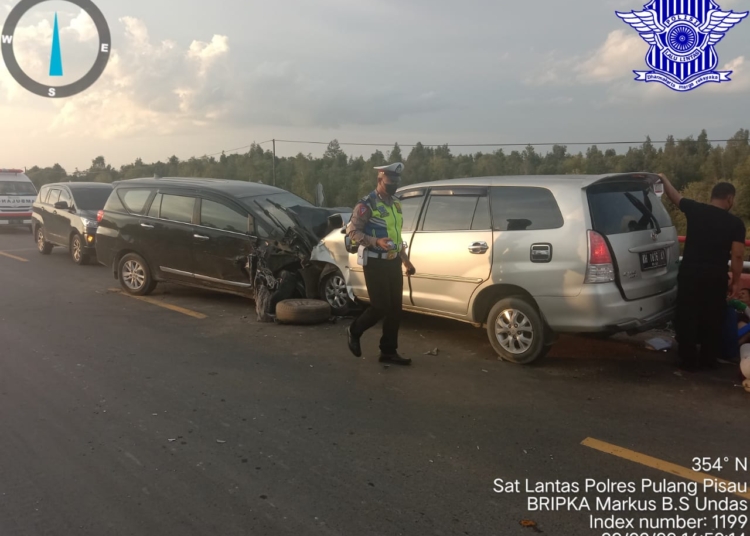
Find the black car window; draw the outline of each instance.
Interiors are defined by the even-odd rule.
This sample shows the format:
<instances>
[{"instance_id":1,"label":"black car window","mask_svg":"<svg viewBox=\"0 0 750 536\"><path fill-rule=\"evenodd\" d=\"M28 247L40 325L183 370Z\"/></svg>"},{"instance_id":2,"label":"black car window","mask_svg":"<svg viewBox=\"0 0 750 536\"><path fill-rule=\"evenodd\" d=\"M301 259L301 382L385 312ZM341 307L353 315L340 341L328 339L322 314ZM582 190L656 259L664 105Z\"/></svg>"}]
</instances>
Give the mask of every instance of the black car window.
<instances>
[{"instance_id":1,"label":"black car window","mask_svg":"<svg viewBox=\"0 0 750 536\"><path fill-rule=\"evenodd\" d=\"M564 220L556 200L551 191L545 188L535 187L503 187L491 188L491 200L493 220L493 227L495 231L511 231L557 229L563 226Z\"/></svg>"},{"instance_id":2,"label":"black car window","mask_svg":"<svg viewBox=\"0 0 750 536\"><path fill-rule=\"evenodd\" d=\"M622 234L656 228L654 218L656 219L660 227L669 227L673 225L666 209L661 201L651 189L649 185L637 182L624 182L620 183L607 183L593 186L587 191L594 230L606 235Z\"/></svg>"},{"instance_id":3,"label":"black car window","mask_svg":"<svg viewBox=\"0 0 750 536\"><path fill-rule=\"evenodd\" d=\"M149 217L158 218L160 210L162 198L162 194L157 194L154 198L151 204L148 214Z\"/></svg>"},{"instance_id":4,"label":"black car window","mask_svg":"<svg viewBox=\"0 0 750 536\"><path fill-rule=\"evenodd\" d=\"M72 191L75 205L78 210L89 211L97 211L103 209L112 191L113 190L102 188L79 188Z\"/></svg>"},{"instance_id":5,"label":"black car window","mask_svg":"<svg viewBox=\"0 0 750 536\"><path fill-rule=\"evenodd\" d=\"M61 191L58 189L52 189L49 196L47 200L47 204L54 205L58 200L60 196Z\"/></svg>"},{"instance_id":6,"label":"black car window","mask_svg":"<svg viewBox=\"0 0 750 536\"><path fill-rule=\"evenodd\" d=\"M450 190L438 190L431 193L422 231L448 231L471 230L474 217L481 194L480 192L471 192L471 191L456 193Z\"/></svg>"},{"instance_id":7,"label":"black car window","mask_svg":"<svg viewBox=\"0 0 750 536\"><path fill-rule=\"evenodd\" d=\"M238 233L248 233L248 220L247 216L223 204L202 198L201 205L201 212L200 225L216 229Z\"/></svg>"},{"instance_id":8,"label":"black car window","mask_svg":"<svg viewBox=\"0 0 750 536\"><path fill-rule=\"evenodd\" d=\"M40 190L40 191L37 198L37 202L41 203L45 203L50 191L50 187L48 186L43 186Z\"/></svg>"},{"instance_id":9,"label":"black car window","mask_svg":"<svg viewBox=\"0 0 750 536\"><path fill-rule=\"evenodd\" d=\"M152 189L123 189L118 192L120 198L124 206L130 213L137 214L142 214L145 208L145 206L152 192Z\"/></svg>"},{"instance_id":10,"label":"black car window","mask_svg":"<svg viewBox=\"0 0 750 536\"><path fill-rule=\"evenodd\" d=\"M172 221L184 223L191 223L192 221L196 198L181 196L164 194L162 200L161 205L160 218Z\"/></svg>"},{"instance_id":11,"label":"black car window","mask_svg":"<svg viewBox=\"0 0 750 536\"><path fill-rule=\"evenodd\" d=\"M70 208L71 205L72 207L72 199L70 193L66 190L61 190L58 202L66 202Z\"/></svg>"}]
</instances>

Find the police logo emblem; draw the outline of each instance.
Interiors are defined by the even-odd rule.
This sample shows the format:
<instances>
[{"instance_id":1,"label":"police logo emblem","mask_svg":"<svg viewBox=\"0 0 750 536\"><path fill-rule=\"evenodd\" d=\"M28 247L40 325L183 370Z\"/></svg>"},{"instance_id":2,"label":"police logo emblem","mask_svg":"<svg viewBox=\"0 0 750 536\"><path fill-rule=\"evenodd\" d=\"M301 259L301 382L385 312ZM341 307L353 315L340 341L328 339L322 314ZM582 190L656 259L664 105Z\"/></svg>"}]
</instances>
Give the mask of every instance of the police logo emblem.
<instances>
[{"instance_id":1,"label":"police logo emblem","mask_svg":"<svg viewBox=\"0 0 750 536\"><path fill-rule=\"evenodd\" d=\"M653 0L644 6L644 11L616 12L617 16L635 29L650 47L645 59L650 71L635 71L636 81L659 82L676 91L683 92L689 91L709 82L720 83L732 80L728 77L733 71L716 71L719 61L715 47L731 28L748 16L748 12L722 11L714 0Z\"/></svg>"}]
</instances>

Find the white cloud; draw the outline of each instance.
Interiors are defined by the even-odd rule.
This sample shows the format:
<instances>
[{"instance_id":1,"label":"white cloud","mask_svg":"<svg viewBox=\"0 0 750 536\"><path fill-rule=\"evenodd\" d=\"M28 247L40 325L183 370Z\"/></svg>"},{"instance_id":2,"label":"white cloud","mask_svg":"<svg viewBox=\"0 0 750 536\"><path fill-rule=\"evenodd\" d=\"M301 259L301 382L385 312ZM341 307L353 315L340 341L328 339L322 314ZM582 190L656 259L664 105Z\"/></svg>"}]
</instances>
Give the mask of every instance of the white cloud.
<instances>
[{"instance_id":1,"label":"white cloud","mask_svg":"<svg viewBox=\"0 0 750 536\"><path fill-rule=\"evenodd\" d=\"M631 77L633 69L643 65L645 56L648 50L648 46L639 35L634 32L620 29L610 33L605 42L599 49L575 68L577 79L583 82L608 83L622 78Z\"/></svg>"},{"instance_id":2,"label":"white cloud","mask_svg":"<svg viewBox=\"0 0 750 536\"><path fill-rule=\"evenodd\" d=\"M81 10L78 16L72 19L67 29L76 34L79 41L88 41L97 37L98 35L96 27L93 21L85 11Z\"/></svg>"},{"instance_id":3,"label":"white cloud","mask_svg":"<svg viewBox=\"0 0 750 536\"><path fill-rule=\"evenodd\" d=\"M708 89L714 93L746 93L750 91L750 62L747 61L744 56L740 56L728 62L719 70L724 71L733 71L729 76L732 82L722 82L718 84L712 83L708 84Z\"/></svg>"}]
</instances>

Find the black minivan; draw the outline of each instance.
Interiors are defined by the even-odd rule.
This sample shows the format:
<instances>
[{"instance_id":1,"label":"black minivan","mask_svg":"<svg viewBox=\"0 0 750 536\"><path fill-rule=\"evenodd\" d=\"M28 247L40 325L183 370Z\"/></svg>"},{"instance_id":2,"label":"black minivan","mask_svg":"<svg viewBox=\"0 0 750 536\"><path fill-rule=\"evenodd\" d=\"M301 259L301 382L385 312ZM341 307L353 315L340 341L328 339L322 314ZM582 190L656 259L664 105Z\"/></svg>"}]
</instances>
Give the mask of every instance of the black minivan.
<instances>
[{"instance_id":1,"label":"black minivan","mask_svg":"<svg viewBox=\"0 0 750 536\"><path fill-rule=\"evenodd\" d=\"M69 182L43 185L32 205L32 229L39 251L44 255L50 254L54 246L59 246L69 249L71 257L75 263L80 265L88 263L96 254L97 214L103 208L113 189L112 184L81 182Z\"/></svg>"},{"instance_id":2,"label":"black minivan","mask_svg":"<svg viewBox=\"0 0 750 536\"><path fill-rule=\"evenodd\" d=\"M126 292L133 295L150 294L161 280L254 297L254 268L249 265L249 259L259 249L278 244L284 251L272 254L275 268L300 262L297 247L280 245L284 238L294 235L295 222L285 209L293 206L298 211L317 215L317 221L325 221L334 210L320 208L285 190L258 183L230 180L182 178L152 178L116 181L114 191L98 217L97 256L100 263L110 268ZM307 233L307 243L320 239ZM279 273L272 267L267 273ZM321 233L330 232L326 227Z\"/></svg>"}]
</instances>

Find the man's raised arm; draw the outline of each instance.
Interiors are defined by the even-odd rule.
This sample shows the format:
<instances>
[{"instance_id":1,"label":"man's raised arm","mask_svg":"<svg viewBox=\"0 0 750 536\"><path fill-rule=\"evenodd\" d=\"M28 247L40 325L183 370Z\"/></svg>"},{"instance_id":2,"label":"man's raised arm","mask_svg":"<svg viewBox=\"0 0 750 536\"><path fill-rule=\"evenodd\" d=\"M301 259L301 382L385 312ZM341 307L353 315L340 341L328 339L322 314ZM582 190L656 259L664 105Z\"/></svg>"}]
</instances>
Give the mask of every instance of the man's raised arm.
<instances>
[{"instance_id":1,"label":"man's raised arm","mask_svg":"<svg viewBox=\"0 0 750 536\"><path fill-rule=\"evenodd\" d=\"M664 186L665 193L670 200L676 207L680 208L680 203L683 197L671 183L664 174L657 175L660 177Z\"/></svg>"}]
</instances>

